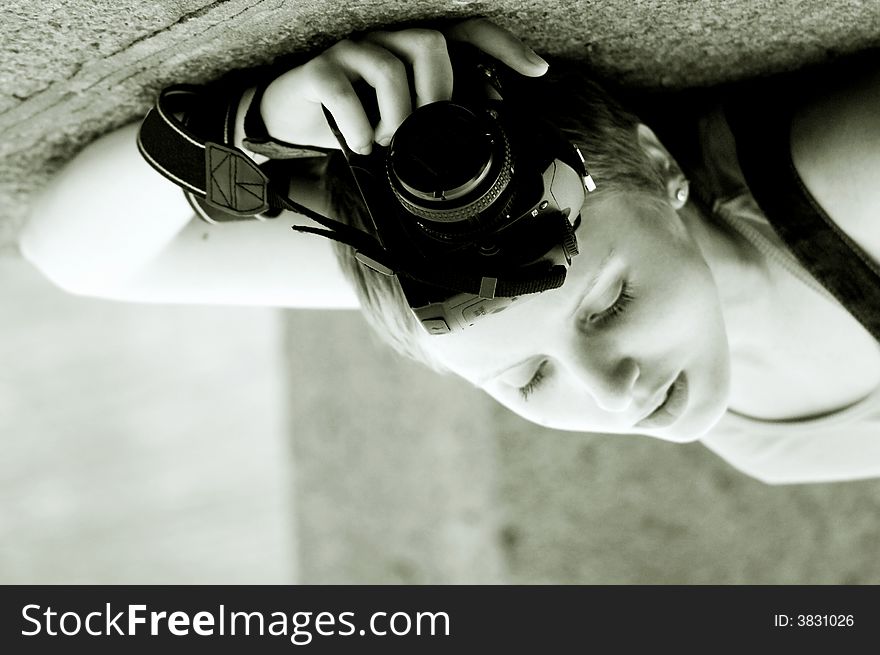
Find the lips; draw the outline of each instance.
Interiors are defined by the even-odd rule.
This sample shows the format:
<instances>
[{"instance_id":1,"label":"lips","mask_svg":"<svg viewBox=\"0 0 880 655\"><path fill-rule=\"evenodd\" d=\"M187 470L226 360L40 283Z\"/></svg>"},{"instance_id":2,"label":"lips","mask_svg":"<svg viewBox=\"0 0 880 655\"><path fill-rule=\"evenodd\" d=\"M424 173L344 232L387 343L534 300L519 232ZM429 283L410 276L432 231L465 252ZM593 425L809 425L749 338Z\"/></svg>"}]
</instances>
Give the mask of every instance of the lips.
<instances>
[{"instance_id":1,"label":"lips","mask_svg":"<svg viewBox=\"0 0 880 655\"><path fill-rule=\"evenodd\" d=\"M669 386L662 397L658 406L647 416L635 424L635 428L659 428L666 427L672 424L680 417L687 405L688 397L688 387L686 375L682 371Z\"/></svg>"}]
</instances>

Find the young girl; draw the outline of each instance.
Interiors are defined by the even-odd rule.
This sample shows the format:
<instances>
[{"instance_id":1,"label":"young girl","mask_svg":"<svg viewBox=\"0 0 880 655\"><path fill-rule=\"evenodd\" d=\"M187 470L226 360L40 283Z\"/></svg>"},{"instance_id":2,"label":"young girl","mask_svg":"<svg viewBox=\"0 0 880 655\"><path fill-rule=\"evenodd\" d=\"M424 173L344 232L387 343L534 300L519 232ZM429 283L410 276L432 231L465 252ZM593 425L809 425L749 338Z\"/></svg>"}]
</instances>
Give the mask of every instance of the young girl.
<instances>
[{"instance_id":1,"label":"young girl","mask_svg":"<svg viewBox=\"0 0 880 655\"><path fill-rule=\"evenodd\" d=\"M429 336L414 317L395 278L381 275L355 261L350 248L291 233L290 226L310 221L290 212L269 221L209 226L198 220L179 190L142 161L134 146L136 125L104 137L81 153L48 189L21 236L21 251L52 280L73 292L127 300L277 305L291 307L361 307L384 337L401 352L465 378L520 415L542 425L565 430L647 435L679 442L699 440L746 473L772 483L851 479L880 475L880 305L872 299L880 290L880 184L880 73L865 66L809 95L763 89L764 96L687 111L695 120L676 120L664 140L577 70L554 64L540 95L543 111L583 152L598 189L586 196L577 233L580 249L561 288L546 291L456 333ZM548 65L511 35L485 20L470 20L443 33L424 29L373 32L356 40L346 40L271 80L258 105L268 135L279 141L321 148L337 147L320 106L327 106L349 146L362 153L387 142L412 109L450 97L453 83L446 39L468 41L525 76L543 77ZM291 181L291 197L366 230L364 217L331 157L331 164L300 165ZM354 87L361 81L374 88L381 119L373 126ZM235 144L244 141L244 116L255 93L250 88L238 102ZM794 210L806 202L812 214Z\"/></svg>"}]
</instances>

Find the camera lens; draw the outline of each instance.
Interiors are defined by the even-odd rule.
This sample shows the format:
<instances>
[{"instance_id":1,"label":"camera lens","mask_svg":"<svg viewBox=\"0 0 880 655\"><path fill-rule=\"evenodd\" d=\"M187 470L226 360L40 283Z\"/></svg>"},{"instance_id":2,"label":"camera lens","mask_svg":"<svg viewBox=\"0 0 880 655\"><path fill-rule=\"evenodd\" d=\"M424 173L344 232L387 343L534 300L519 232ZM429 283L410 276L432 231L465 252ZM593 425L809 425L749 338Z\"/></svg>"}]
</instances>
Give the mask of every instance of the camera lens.
<instances>
[{"instance_id":1,"label":"camera lens","mask_svg":"<svg viewBox=\"0 0 880 655\"><path fill-rule=\"evenodd\" d=\"M392 139L388 165L389 181L398 199L409 212L434 222L447 223L466 221L476 218L496 200L509 181L510 157L507 140L502 130L487 117L479 116L467 108L448 102L438 102L419 108L405 120Z\"/></svg>"}]
</instances>

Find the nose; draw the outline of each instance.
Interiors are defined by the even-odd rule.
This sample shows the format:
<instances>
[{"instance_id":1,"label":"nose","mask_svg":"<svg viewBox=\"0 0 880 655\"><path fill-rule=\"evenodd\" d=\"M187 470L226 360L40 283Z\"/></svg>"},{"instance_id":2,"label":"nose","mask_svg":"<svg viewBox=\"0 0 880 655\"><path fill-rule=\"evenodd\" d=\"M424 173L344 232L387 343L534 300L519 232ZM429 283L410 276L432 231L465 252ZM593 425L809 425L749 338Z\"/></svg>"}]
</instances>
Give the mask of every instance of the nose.
<instances>
[{"instance_id":1,"label":"nose","mask_svg":"<svg viewBox=\"0 0 880 655\"><path fill-rule=\"evenodd\" d=\"M640 374L640 368L635 358L623 356L615 356L592 349L587 351L582 350L570 360L572 372L587 392L601 409L610 412L623 412L629 408L634 399L635 386Z\"/></svg>"}]
</instances>

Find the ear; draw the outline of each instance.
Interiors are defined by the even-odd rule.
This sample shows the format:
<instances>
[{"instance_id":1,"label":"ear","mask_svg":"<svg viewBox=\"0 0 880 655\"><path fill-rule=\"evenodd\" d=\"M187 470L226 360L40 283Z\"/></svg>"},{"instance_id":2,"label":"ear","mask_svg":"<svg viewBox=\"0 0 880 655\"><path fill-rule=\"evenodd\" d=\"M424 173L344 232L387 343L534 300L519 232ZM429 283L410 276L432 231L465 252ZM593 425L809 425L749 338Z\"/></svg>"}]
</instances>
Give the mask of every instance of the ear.
<instances>
[{"instance_id":1,"label":"ear","mask_svg":"<svg viewBox=\"0 0 880 655\"><path fill-rule=\"evenodd\" d=\"M646 124L638 124L637 129L638 143L656 169L661 172L666 186L667 197L671 205L677 210L682 208L687 202L689 191L689 183L677 163L652 130Z\"/></svg>"}]
</instances>

